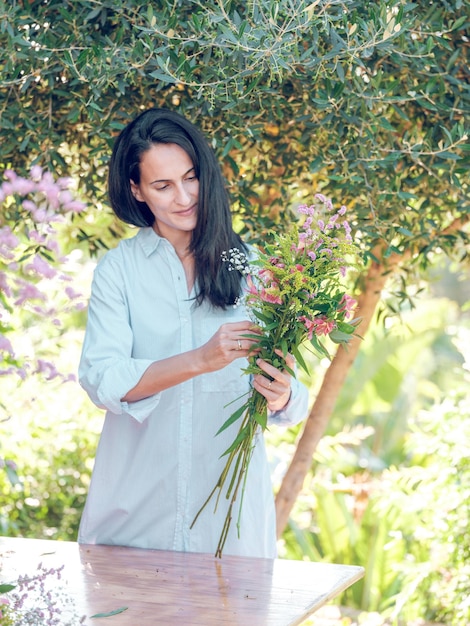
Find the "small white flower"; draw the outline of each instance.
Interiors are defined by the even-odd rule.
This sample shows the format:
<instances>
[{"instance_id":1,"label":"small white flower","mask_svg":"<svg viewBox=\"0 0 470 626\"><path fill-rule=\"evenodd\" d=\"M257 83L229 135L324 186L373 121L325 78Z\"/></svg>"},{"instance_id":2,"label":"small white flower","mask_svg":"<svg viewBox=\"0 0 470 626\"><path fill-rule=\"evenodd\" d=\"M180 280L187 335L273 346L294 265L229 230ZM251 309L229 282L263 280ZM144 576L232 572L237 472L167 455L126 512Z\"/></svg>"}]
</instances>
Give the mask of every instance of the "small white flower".
<instances>
[{"instance_id":1,"label":"small white flower","mask_svg":"<svg viewBox=\"0 0 470 626\"><path fill-rule=\"evenodd\" d=\"M246 275L250 273L249 264L245 253L240 251L238 248L232 248L227 251L223 251L221 254L222 261L228 263L228 271L239 271L242 275Z\"/></svg>"}]
</instances>

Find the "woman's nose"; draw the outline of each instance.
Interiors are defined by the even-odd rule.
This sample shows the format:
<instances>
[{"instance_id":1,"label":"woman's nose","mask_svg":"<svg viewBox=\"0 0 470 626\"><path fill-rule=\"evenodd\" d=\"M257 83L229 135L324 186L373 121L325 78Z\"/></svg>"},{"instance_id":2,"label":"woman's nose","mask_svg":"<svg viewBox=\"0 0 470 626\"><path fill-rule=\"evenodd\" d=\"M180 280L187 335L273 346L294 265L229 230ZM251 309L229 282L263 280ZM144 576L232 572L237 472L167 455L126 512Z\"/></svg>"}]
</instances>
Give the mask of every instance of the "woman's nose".
<instances>
[{"instance_id":1,"label":"woman's nose","mask_svg":"<svg viewBox=\"0 0 470 626\"><path fill-rule=\"evenodd\" d=\"M181 205L184 206L188 205L191 201L191 197L188 191L185 187L183 183L177 187L176 196L176 202Z\"/></svg>"}]
</instances>

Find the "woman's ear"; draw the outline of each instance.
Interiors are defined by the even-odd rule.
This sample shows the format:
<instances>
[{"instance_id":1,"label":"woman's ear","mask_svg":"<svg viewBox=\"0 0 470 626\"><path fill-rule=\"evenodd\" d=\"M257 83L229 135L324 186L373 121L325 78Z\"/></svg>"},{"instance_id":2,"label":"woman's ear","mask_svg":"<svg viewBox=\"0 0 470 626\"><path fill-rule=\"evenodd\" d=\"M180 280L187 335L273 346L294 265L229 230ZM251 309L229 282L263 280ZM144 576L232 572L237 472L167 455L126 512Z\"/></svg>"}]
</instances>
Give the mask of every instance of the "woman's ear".
<instances>
[{"instance_id":1,"label":"woman's ear","mask_svg":"<svg viewBox=\"0 0 470 626\"><path fill-rule=\"evenodd\" d=\"M139 201L143 201L140 191L139 187L134 181L130 179L130 186L132 195Z\"/></svg>"}]
</instances>

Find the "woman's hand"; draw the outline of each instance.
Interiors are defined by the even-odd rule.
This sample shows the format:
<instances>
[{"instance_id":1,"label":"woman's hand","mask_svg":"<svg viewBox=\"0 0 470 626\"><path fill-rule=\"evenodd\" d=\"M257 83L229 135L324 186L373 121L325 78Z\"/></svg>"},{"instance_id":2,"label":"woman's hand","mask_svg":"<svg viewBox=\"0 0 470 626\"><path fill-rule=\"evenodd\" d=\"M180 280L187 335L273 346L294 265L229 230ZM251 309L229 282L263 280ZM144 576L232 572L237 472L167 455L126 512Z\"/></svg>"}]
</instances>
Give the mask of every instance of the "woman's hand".
<instances>
[{"instance_id":1,"label":"woman's hand","mask_svg":"<svg viewBox=\"0 0 470 626\"><path fill-rule=\"evenodd\" d=\"M238 358L247 357L256 349L257 337L250 338L245 335L260 335L260 331L258 327L248 320L226 323L220 326L216 333L203 345L198 350L201 361L203 365L201 369L206 372L219 370Z\"/></svg>"},{"instance_id":2,"label":"woman's hand","mask_svg":"<svg viewBox=\"0 0 470 626\"><path fill-rule=\"evenodd\" d=\"M258 359L257 364L267 375L258 374L253 377L253 387L266 398L268 409L272 411L277 411L283 409L289 401L291 393L291 376L287 370L279 370L272 365L261 359ZM285 358L286 364L293 371L295 364L295 358L288 353ZM279 350L275 350L277 355L283 357L283 353Z\"/></svg>"}]
</instances>

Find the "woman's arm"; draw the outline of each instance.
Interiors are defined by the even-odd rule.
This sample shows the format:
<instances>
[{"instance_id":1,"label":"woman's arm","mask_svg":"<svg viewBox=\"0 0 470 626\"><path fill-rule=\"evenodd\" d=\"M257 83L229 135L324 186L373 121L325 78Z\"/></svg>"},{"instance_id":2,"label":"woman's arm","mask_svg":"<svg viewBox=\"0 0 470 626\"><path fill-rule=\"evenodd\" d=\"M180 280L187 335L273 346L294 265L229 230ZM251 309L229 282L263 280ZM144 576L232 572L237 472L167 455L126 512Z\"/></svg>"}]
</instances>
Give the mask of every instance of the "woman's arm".
<instances>
[{"instance_id":1,"label":"woman's arm","mask_svg":"<svg viewBox=\"0 0 470 626\"><path fill-rule=\"evenodd\" d=\"M226 323L221 326L208 342L196 349L151 363L135 386L127 392L121 401L134 402L153 395L196 376L221 369L238 358L247 357L255 342L243 335L255 333L252 322L247 320L243 321Z\"/></svg>"}]
</instances>

